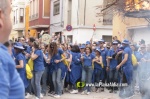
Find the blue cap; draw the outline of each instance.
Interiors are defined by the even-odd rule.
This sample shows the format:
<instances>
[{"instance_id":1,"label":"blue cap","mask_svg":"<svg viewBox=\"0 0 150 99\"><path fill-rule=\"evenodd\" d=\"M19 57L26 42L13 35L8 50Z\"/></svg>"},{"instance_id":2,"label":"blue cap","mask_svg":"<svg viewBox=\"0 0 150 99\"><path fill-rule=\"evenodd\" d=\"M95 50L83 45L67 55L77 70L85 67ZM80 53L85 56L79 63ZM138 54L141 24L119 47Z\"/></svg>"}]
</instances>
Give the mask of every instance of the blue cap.
<instances>
[{"instance_id":1,"label":"blue cap","mask_svg":"<svg viewBox=\"0 0 150 99\"><path fill-rule=\"evenodd\" d=\"M129 40L126 39L122 41L122 44L128 44L129 45L130 44Z\"/></svg>"},{"instance_id":2,"label":"blue cap","mask_svg":"<svg viewBox=\"0 0 150 99\"><path fill-rule=\"evenodd\" d=\"M123 45L120 45L119 48L118 52L119 51L125 50L124 49Z\"/></svg>"},{"instance_id":3,"label":"blue cap","mask_svg":"<svg viewBox=\"0 0 150 99\"><path fill-rule=\"evenodd\" d=\"M85 45L83 44L78 48L83 49L85 49Z\"/></svg>"},{"instance_id":4,"label":"blue cap","mask_svg":"<svg viewBox=\"0 0 150 99\"><path fill-rule=\"evenodd\" d=\"M112 44L118 44L118 42L117 41L113 41Z\"/></svg>"},{"instance_id":5,"label":"blue cap","mask_svg":"<svg viewBox=\"0 0 150 99\"><path fill-rule=\"evenodd\" d=\"M106 42L102 39L100 39L99 42L104 42L102 43Z\"/></svg>"},{"instance_id":6,"label":"blue cap","mask_svg":"<svg viewBox=\"0 0 150 99\"><path fill-rule=\"evenodd\" d=\"M90 41L86 41L86 45L90 44Z\"/></svg>"},{"instance_id":7,"label":"blue cap","mask_svg":"<svg viewBox=\"0 0 150 99\"><path fill-rule=\"evenodd\" d=\"M23 45L19 42L16 42L14 46L14 48L20 49L23 50L24 49Z\"/></svg>"},{"instance_id":8,"label":"blue cap","mask_svg":"<svg viewBox=\"0 0 150 99\"><path fill-rule=\"evenodd\" d=\"M96 48L96 52L97 50L100 54L101 52L99 48L98 48Z\"/></svg>"}]
</instances>

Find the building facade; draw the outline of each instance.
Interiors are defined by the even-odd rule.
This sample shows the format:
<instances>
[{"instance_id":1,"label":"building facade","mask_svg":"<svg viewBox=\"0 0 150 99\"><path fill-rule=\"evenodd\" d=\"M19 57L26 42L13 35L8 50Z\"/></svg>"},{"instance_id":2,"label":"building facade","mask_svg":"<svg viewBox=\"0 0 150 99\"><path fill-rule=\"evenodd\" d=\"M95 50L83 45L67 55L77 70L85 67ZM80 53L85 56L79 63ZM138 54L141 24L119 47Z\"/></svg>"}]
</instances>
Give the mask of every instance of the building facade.
<instances>
[{"instance_id":1,"label":"building facade","mask_svg":"<svg viewBox=\"0 0 150 99\"><path fill-rule=\"evenodd\" d=\"M9 38L15 39L15 38L23 36L25 32L25 1L23 0L12 0L12 15L11 13L12 17L12 21L13 29L11 35L11 37Z\"/></svg>"},{"instance_id":2,"label":"building facade","mask_svg":"<svg viewBox=\"0 0 150 99\"><path fill-rule=\"evenodd\" d=\"M149 40L150 34L150 28L149 24L150 24L146 19L142 18L133 18L125 17L125 18L121 16L114 16L113 21L113 36L117 36L120 40L127 39L128 39L132 42L140 43L138 42L142 39L144 39L148 45L149 42L150 44L150 38Z\"/></svg>"},{"instance_id":3,"label":"building facade","mask_svg":"<svg viewBox=\"0 0 150 99\"><path fill-rule=\"evenodd\" d=\"M150 30L150 14L149 16L150 10L150 2L146 0L133 0L135 1L129 0L125 0L127 1L123 1L122 4L120 3L121 4L117 3L120 5L124 4L123 5L125 6L125 11L124 9L123 13L119 14L115 16L114 15L113 22L113 34L114 36L118 36L120 40L122 40L126 38L130 40L132 43L136 43L138 44L141 39L144 39L146 43L146 44L150 44L150 38L149 40L150 32L149 34ZM120 11L122 12L121 9Z\"/></svg>"},{"instance_id":4,"label":"building facade","mask_svg":"<svg viewBox=\"0 0 150 99\"><path fill-rule=\"evenodd\" d=\"M51 0L51 9L50 18L51 16L50 21L50 34L57 34L62 33L62 32L64 28L64 17L63 19L64 15L64 0Z\"/></svg>"},{"instance_id":5,"label":"building facade","mask_svg":"<svg viewBox=\"0 0 150 99\"><path fill-rule=\"evenodd\" d=\"M30 29L35 29L36 31L36 33L37 37L41 37L40 36L41 31L49 32L50 18L50 0L30 0L30 6L29 4L30 8L29 21L29 25Z\"/></svg>"},{"instance_id":6,"label":"building facade","mask_svg":"<svg viewBox=\"0 0 150 99\"><path fill-rule=\"evenodd\" d=\"M85 42L90 40L93 36L93 40L98 40L102 38L106 40L107 41L111 41L112 39L112 16L111 18L107 18L107 16L106 16L97 17L97 13L98 13L101 11L95 7L99 5L104 5L104 4L106 0L51 0L51 25L50 23L51 34L55 34L59 33L65 35L67 39L70 43L76 43L74 42L81 43L85 43ZM69 25L73 26L71 31L69 31L65 28ZM95 32L93 29L95 25L96 29ZM107 21L110 20L111 22Z\"/></svg>"},{"instance_id":7,"label":"building facade","mask_svg":"<svg viewBox=\"0 0 150 99\"><path fill-rule=\"evenodd\" d=\"M35 37L36 38L37 37L36 32L36 30L34 29L29 28L29 16L30 8L29 4L30 4L29 0L26 0L25 7L25 37L27 38L31 37Z\"/></svg>"}]
</instances>

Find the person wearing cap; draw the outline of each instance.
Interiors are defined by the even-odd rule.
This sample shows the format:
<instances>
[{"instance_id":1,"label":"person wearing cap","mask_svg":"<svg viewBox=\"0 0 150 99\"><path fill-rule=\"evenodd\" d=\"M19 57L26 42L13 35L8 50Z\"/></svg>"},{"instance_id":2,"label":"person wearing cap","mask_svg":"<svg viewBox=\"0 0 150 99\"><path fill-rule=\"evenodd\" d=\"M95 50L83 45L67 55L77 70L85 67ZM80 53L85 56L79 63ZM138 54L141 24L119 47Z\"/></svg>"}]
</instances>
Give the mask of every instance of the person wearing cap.
<instances>
[{"instance_id":1,"label":"person wearing cap","mask_svg":"<svg viewBox=\"0 0 150 99\"><path fill-rule=\"evenodd\" d=\"M28 83L26 73L25 67L26 65L26 59L24 55L23 54L23 49L24 51L23 45L19 42L17 42L16 44L15 42L14 49L16 53L16 56L15 61L17 70L21 78L24 83L25 88L29 87L28 86Z\"/></svg>"},{"instance_id":2,"label":"person wearing cap","mask_svg":"<svg viewBox=\"0 0 150 99\"><path fill-rule=\"evenodd\" d=\"M146 45L145 44L141 44L140 49L140 54L141 58L140 56L140 61L144 61L148 59L148 55L149 55L146 50Z\"/></svg>"},{"instance_id":3,"label":"person wearing cap","mask_svg":"<svg viewBox=\"0 0 150 99\"><path fill-rule=\"evenodd\" d=\"M116 70L116 67L118 62L115 57L116 57L118 49L118 42L117 41L113 41L112 44L112 50L111 48L108 52L107 59L108 59L107 63L108 61L107 66L107 70L109 70L109 81L111 84L116 83L118 83L118 70ZM110 85L110 93L114 92L115 93L116 93L118 88Z\"/></svg>"},{"instance_id":4,"label":"person wearing cap","mask_svg":"<svg viewBox=\"0 0 150 99\"><path fill-rule=\"evenodd\" d=\"M150 62L150 56L148 52L146 50L146 45L145 44L141 44L140 49L141 49L140 53L141 57L141 59L139 63L138 72L139 87L142 98L143 99L148 99L150 97L149 93L150 91L150 87L148 86L150 82L149 79L150 75L149 71L150 72L149 64Z\"/></svg>"},{"instance_id":5,"label":"person wearing cap","mask_svg":"<svg viewBox=\"0 0 150 99\"><path fill-rule=\"evenodd\" d=\"M138 66L140 65L136 64L137 65L133 66L133 86L138 87L139 86L138 83L138 74L137 76L138 72ZM136 57L138 64L140 61L141 57L139 56L141 56L139 52L138 53L138 48L135 44L131 44L130 46L132 50L132 54Z\"/></svg>"},{"instance_id":6,"label":"person wearing cap","mask_svg":"<svg viewBox=\"0 0 150 99\"><path fill-rule=\"evenodd\" d=\"M103 70L103 76L102 74L103 81L101 82L105 83L105 80L108 84L108 79L109 81L107 70L106 72L107 63L106 59L108 51L107 48L104 47L105 41L102 39L100 39L99 42L99 49L100 49L103 62L104 67ZM101 91L104 91L104 88L102 87Z\"/></svg>"},{"instance_id":7,"label":"person wearing cap","mask_svg":"<svg viewBox=\"0 0 150 99\"><path fill-rule=\"evenodd\" d=\"M121 90L119 95L121 96L119 97L129 97L133 96L134 93L131 87L132 87L131 84L133 77L132 75L133 73L132 57L132 51L129 45L131 43L129 41L125 39L126 40L123 40L122 44L124 48L124 50L122 54L123 54L122 57L122 61L116 68L118 71L121 67L123 71L123 78L127 79L125 80L123 80L122 83L127 83L128 85L126 89L125 88L125 87ZM123 91L124 90L125 90L125 94Z\"/></svg>"},{"instance_id":8,"label":"person wearing cap","mask_svg":"<svg viewBox=\"0 0 150 99\"><path fill-rule=\"evenodd\" d=\"M90 47L91 46L91 42L89 41L86 42L86 47Z\"/></svg>"},{"instance_id":9,"label":"person wearing cap","mask_svg":"<svg viewBox=\"0 0 150 99\"><path fill-rule=\"evenodd\" d=\"M82 56L85 52L85 47L87 47L83 44L78 48L80 48L80 52Z\"/></svg>"},{"instance_id":10,"label":"person wearing cap","mask_svg":"<svg viewBox=\"0 0 150 99\"><path fill-rule=\"evenodd\" d=\"M97 45L95 41L92 45L92 53L95 57L95 52L97 48Z\"/></svg>"},{"instance_id":11,"label":"person wearing cap","mask_svg":"<svg viewBox=\"0 0 150 99\"><path fill-rule=\"evenodd\" d=\"M103 80L101 78L103 67L102 59L101 52L99 48L98 48L96 49L95 50L95 55L96 55L94 59L93 60L94 66L93 77L94 83L99 84L100 80ZM94 91L99 92L99 90L100 86L96 86L95 88L97 89Z\"/></svg>"}]
</instances>

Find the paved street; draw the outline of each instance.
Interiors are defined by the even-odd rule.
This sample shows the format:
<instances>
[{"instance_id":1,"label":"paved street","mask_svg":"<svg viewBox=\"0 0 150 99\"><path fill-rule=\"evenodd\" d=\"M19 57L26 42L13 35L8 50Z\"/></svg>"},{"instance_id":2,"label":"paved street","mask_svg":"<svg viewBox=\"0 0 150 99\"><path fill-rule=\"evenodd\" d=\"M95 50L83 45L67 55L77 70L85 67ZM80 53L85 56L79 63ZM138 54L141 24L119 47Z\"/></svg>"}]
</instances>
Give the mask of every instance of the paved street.
<instances>
[{"instance_id":1,"label":"paved street","mask_svg":"<svg viewBox=\"0 0 150 99\"><path fill-rule=\"evenodd\" d=\"M108 90L104 91L106 92L97 93L93 92L89 95L82 95L79 93L80 94L75 94L65 93L65 94L61 96L62 97L58 99L120 99L118 96L118 92L117 94L111 93L110 94ZM141 99L139 94L135 94L137 95L135 95L130 99ZM47 96L41 99L56 99L50 96ZM30 98L33 99L35 98Z\"/></svg>"}]
</instances>

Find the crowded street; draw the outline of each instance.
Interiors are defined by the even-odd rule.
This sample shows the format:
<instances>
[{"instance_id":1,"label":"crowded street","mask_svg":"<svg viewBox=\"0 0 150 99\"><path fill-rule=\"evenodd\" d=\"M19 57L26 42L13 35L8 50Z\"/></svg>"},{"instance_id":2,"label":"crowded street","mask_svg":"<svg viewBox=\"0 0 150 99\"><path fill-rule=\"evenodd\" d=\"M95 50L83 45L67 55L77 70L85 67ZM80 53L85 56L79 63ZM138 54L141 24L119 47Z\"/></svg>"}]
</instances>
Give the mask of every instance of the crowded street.
<instances>
[{"instance_id":1,"label":"crowded street","mask_svg":"<svg viewBox=\"0 0 150 99\"><path fill-rule=\"evenodd\" d=\"M150 99L150 37L150 0L0 0L0 99L53 99L57 98L62 99Z\"/></svg>"}]
</instances>

